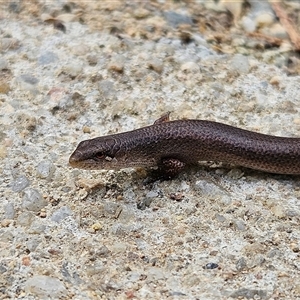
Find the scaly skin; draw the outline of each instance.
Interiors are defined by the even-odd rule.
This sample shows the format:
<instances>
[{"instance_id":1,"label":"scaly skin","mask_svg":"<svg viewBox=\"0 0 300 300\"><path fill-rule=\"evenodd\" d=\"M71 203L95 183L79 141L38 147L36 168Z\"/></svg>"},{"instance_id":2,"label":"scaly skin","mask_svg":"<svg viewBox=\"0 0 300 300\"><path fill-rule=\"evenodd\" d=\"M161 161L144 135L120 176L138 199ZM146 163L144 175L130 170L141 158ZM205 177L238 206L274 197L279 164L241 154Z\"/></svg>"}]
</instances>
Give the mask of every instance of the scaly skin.
<instances>
[{"instance_id":1,"label":"scaly skin","mask_svg":"<svg viewBox=\"0 0 300 300\"><path fill-rule=\"evenodd\" d=\"M202 161L214 161L223 162L271 173L286 174L300 174L300 138L291 138L272 136L253 132L215 122L200 120L182 120L168 121L168 117L164 116L153 125L127 132L95 138L81 142L69 159L70 165L77 168L88 169L117 169L131 167L151 167L158 166L165 175L170 178L175 176L187 166Z\"/></svg>"}]
</instances>

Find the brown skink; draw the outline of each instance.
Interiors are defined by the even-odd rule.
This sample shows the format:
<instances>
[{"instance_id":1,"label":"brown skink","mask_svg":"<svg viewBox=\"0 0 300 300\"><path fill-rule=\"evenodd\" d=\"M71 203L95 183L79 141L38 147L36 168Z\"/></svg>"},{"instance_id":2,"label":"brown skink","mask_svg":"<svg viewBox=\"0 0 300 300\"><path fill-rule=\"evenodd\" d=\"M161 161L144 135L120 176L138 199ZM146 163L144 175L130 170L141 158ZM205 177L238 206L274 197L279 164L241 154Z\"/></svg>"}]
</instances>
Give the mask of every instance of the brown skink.
<instances>
[{"instance_id":1,"label":"brown skink","mask_svg":"<svg viewBox=\"0 0 300 300\"><path fill-rule=\"evenodd\" d=\"M175 176L187 166L195 164L199 161L214 161L228 163L271 173L286 174L300 174L300 138L292 138L272 136L249 131L216 122L200 120L181 120L169 121L169 114L166 114L156 121L153 125L122 133L105 136L83 141L78 145L68 161L72 167L84 169L118 169L132 167L157 167L167 179Z\"/></svg>"}]
</instances>

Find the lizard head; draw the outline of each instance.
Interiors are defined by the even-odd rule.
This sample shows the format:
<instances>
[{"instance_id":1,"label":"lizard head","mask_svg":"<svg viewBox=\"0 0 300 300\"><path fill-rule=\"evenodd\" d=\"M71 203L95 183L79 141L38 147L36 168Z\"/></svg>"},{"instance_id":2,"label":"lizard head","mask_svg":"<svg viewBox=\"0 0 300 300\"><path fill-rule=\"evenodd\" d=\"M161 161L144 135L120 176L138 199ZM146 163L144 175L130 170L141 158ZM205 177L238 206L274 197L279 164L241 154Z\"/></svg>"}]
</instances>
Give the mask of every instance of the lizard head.
<instances>
[{"instance_id":1,"label":"lizard head","mask_svg":"<svg viewBox=\"0 0 300 300\"><path fill-rule=\"evenodd\" d=\"M76 168L85 169L120 169L120 162L126 158L121 153L119 144L115 138L109 137L101 137L93 139L87 140L80 142L75 150L72 154L69 159L69 163L72 167Z\"/></svg>"}]
</instances>

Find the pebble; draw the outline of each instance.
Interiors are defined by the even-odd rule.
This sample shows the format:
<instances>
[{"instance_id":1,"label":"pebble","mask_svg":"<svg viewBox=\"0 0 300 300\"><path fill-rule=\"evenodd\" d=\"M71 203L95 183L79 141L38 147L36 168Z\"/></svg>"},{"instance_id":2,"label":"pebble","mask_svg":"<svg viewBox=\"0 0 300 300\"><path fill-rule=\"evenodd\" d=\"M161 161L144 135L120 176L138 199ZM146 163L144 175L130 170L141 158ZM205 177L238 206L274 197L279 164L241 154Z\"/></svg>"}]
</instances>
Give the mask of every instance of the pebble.
<instances>
[{"instance_id":1,"label":"pebble","mask_svg":"<svg viewBox=\"0 0 300 300\"><path fill-rule=\"evenodd\" d=\"M241 272L242 271L246 269L247 267L246 261L244 257L242 257L237 261L236 266L237 271Z\"/></svg>"},{"instance_id":2,"label":"pebble","mask_svg":"<svg viewBox=\"0 0 300 300\"><path fill-rule=\"evenodd\" d=\"M95 54L89 54L86 56L87 62L88 62L90 66L94 66L97 65L98 61L98 56Z\"/></svg>"},{"instance_id":3,"label":"pebble","mask_svg":"<svg viewBox=\"0 0 300 300\"><path fill-rule=\"evenodd\" d=\"M40 162L37 167L37 173L38 177L49 180L51 179L55 171L55 167L51 160L46 160L41 162Z\"/></svg>"},{"instance_id":4,"label":"pebble","mask_svg":"<svg viewBox=\"0 0 300 300\"><path fill-rule=\"evenodd\" d=\"M218 264L214 263L207 263L204 267L204 269L215 269L219 267Z\"/></svg>"},{"instance_id":5,"label":"pebble","mask_svg":"<svg viewBox=\"0 0 300 300\"><path fill-rule=\"evenodd\" d=\"M240 299L266 299L267 293L265 290L258 290L243 288L240 289L234 292L230 295L230 297Z\"/></svg>"},{"instance_id":6,"label":"pebble","mask_svg":"<svg viewBox=\"0 0 300 300\"><path fill-rule=\"evenodd\" d=\"M27 91L34 92L34 94L37 90L36 91L37 84L39 81L35 76L28 74L24 74L16 78L16 82L18 85L20 89Z\"/></svg>"},{"instance_id":7,"label":"pebble","mask_svg":"<svg viewBox=\"0 0 300 300\"><path fill-rule=\"evenodd\" d=\"M249 33L254 32L256 29L256 23L254 19L246 16L243 16L241 20L241 24L244 30Z\"/></svg>"},{"instance_id":8,"label":"pebble","mask_svg":"<svg viewBox=\"0 0 300 300\"><path fill-rule=\"evenodd\" d=\"M6 82L2 81L0 81L0 94L8 94L8 93L11 89L10 84Z\"/></svg>"},{"instance_id":9,"label":"pebble","mask_svg":"<svg viewBox=\"0 0 300 300\"><path fill-rule=\"evenodd\" d=\"M20 175L13 181L11 185L11 189L15 192L20 192L24 190L24 189L30 185L30 183L26 176L22 175Z\"/></svg>"},{"instance_id":10,"label":"pebble","mask_svg":"<svg viewBox=\"0 0 300 300\"><path fill-rule=\"evenodd\" d=\"M147 280L152 281L162 280L166 277L165 276L164 272L162 268L155 267L151 267L149 268L148 269L147 276Z\"/></svg>"},{"instance_id":11,"label":"pebble","mask_svg":"<svg viewBox=\"0 0 300 300\"><path fill-rule=\"evenodd\" d=\"M20 43L17 39L13 38L1 38L0 45L0 51L4 51L5 52L9 50L15 50L19 48L21 44Z\"/></svg>"},{"instance_id":12,"label":"pebble","mask_svg":"<svg viewBox=\"0 0 300 300\"><path fill-rule=\"evenodd\" d=\"M255 17L256 28L268 27L274 23L274 15L269 13L265 13L263 12L259 14Z\"/></svg>"},{"instance_id":13,"label":"pebble","mask_svg":"<svg viewBox=\"0 0 300 300\"><path fill-rule=\"evenodd\" d=\"M22 8L22 2L17 0L18 1L13 1L9 2L9 3L8 7L9 11L13 12L17 14L21 12Z\"/></svg>"},{"instance_id":14,"label":"pebble","mask_svg":"<svg viewBox=\"0 0 300 300\"><path fill-rule=\"evenodd\" d=\"M62 206L62 207L58 209L52 214L51 219L53 221L59 223L65 219L66 218L72 215L72 210L67 206Z\"/></svg>"},{"instance_id":15,"label":"pebble","mask_svg":"<svg viewBox=\"0 0 300 300\"><path fill-rule=\"evenodd\" d=\"M219 2L219 5L224 7L233 15L235 23L239 20L241 15L243 3L245 1L241 0L234 0L236 1L228 0L223 0Z\"/></svg>"},{"instance_id":16,"label":"pebble","mask_svg":"<svg viewBox=\"0 0 300 300\"><path fill-rule=\"evenodd\" d=\"M226 204L225 203L229 204L231 201L231 200L226 191L221 188L213 183L209 182L206 180L197 180L195 184L195 190L198 190L202 196L208 197L210 199L219 199L222 203Z\"/></svg>"},{"instance_id":17,"label":"pebble","mask_svg":"<svg viewBox=\"0 0 300 300\"><path fill-rule=\"evenodd\" d=\"M160 59L155 58L151 59L148 63L148 67L153 70L160 74L161 72L162 74L163 68L163 63Z\"/></svg>"},{"instance_id":18,"label":"pebble","mask_svg":"<svg viewBox=\"0 0 300 300\"><path fill-rule=\"evenodd\" d=\"M109 69L107 70L114 71L120 73L122 73L124 69L126 60L125 56L121 55L116 55L113 57L112 58L107 67Z\"/></svg>"},{"instance_id":19,"label":"pebble","mask_svg":"<svg viewBox=\"0 0 300 300\"><path fill-rule=\"evenodd\" d=\"M182 24L186 24L193 25L193 22L190 16L181 14L172 11L168 11L163 13L169 25L175 28Z\"/></svg>"},{"instance_id":20,"label":"pebble","mask_svg":"<svg viewBox=\"0 0 300 300\"><path fill-rule=\"evenodd\" d=\"M245 221L239 220L234 220L233 223L235 225L236 229L240 231L244 231L246 230L246 226L244 222Z\"/></svg>"},{"instance_id":21,"label":"pebble","mask_svg":"<svg viewBox=\"0 0 300 300\"><path fill-rule=\"evenodd\" d=\"M271 210L274 215L279 218L285 218L286 216L285 210L284 209L282 205L276 205L272 207Z\"/></svg>"},{"instance_id":22,"label":"pebble","mask_svg":"<svg viewBox=\"0 0 300 300\"><path fill-rule=\"evenodd\" d=\"M25 83L32 85L36 85L39 81L36 77L30 74L22 74L24 75L20 75L19 77L21 80L22 81Z\"/></svg>"},{"instance_id":23,"label":"pebble","mask_svg":"<svg viewBox=\"0 0 300 300\"><path fill-rule=\"evenodd\" d=\"M26 244L27 249L31 252L35 251L38 246L42 241L43 240L39 237L33 237L27 241Z\"/></svg>"},{"instance_id":24,"label":"pebble","mask_svg":"<svg viewBox=\"0 0 300 300\"><path fill-rule=\"evenodd\" d=\"M14 204L10 202L6 204L4 210L5 208L4 214L6 219L14 219L16 211L15 212Z\"/></svg>"},{"instance_id":25,"label":"pebble","mask_svg":"<svg viewBox=\"0 0 300 300\"><path fill-rule=\"evenodd\" d=\"M33 188L29 188L24 191L23 199L23 203L22 204L24 208L30 211L37 212L41 210L43 208L48 204L48 201L42 197L42 196L39 191Z\"/></svg>"},{"instance_id":26,"label":"pebble","mask_svg":"<svg viewBox=\"0 0 300 300\"><path fill-rule=\"evenodd\" d=\"M67 295L67 291L65 287L62 282L58 279L53 277L42 275L34 275L34 276L28 279L25 283L25 291L38 297L41 299L45 299L49 298L53 299L56 298L56 299L64 297Z\"/></svg>"},{"instance_id":27,"label":"pebble","mask_svg":"<svg viewBox=\"0 0 300 300\"><path fill-rule=\"evenodd\" d=\"M0 231L0 242L6 243L8 242L12 242L14 238L14 236L10 229L9 228L5 229L2 228Z\"/></svg>"},{"instance_id":28,"label":"pebble","mask_svg":"<svg viewBox=\"0 0 300 300\"><path fill-rule=\"evenodd\" d=\"M243 55L239 54L235 54L232 59L229 65L231 71L234 71L240 74L246 74L249 72L250 68L249 62L247 57Z\"/></svg>"},{"instance_id":29,"label":"pebble","mask_svg":"<svg viewBox=\"0 0 300 300\"><path fill-rule=\"evenodd\" d=\"M8 69L8 63L6 59L2 58L0 58L0 70L4 70Z\"/></svg>"},{"instance_id":30,"label":"pebble","mask_svg":"<svg viewBox=\"0 0 300 300\"><path fill-rule=\"evenodd\" d=\"M75 78L83 73L83 65L81 63L77 62L73 62L73 63L68 64L63 67L63 71L64 73L69 75L71 78Z\"/></svg>"},{"instance_id":31,"label":"pebble","mask_svg":"<svg viewBox=\"0 0 300 300\"><path fill-rule=\"evenodd\" d=\"M32 212L26 211L24 212L22 212L17 218L17 224L19 224L21 226L27 227L31 226L31 225L35 218L35 216Z\"/></svg>"},{"instance_id":32,"label":"pebble","mask_svg":"<svg viewBox=\"0 0 300 300\"><path fill-rule=\"evenodd\" d=\"M56 62L60 59L58 57L55 53L48 51L44 53L39 56L38 61L39 65L48 65Z\"/></svg>"},{"instance_id":33,"label":"pebble","mask_svg":"<svg viewBox=\"0 0 300 300\"><path fill-rule=\"evenodd\" d=\"M133 210L127 207L128 208L124 207L123 207L120 213L118 218L120 222L122 222L124 224L130 223L135 219L135 215Z\"/></svg>"},{"instance_id":34,"label":"pebble","mask_svg":"<svg viewBox=\"0 0 300 300\"><path fill-rule=\"evenodd\" d=\"M284 40L289 38L289 37L286 31L282 25L277 23L275 24L266 30L261 32L264 33L267 35L274 36L272 37L278 38Z\"/></svg>"},{"instance_id":35,"label":"pebble","mask_svg":"<svg viewBox=\"0 0 300 300\"><path fill-rule=\"evenodd\" d=\"M42 224L39 219L35 219L32 223L29 229L28 228L28 233L30 234L34 234L39 235L45 232L46 228L46 225Z\"/></svg>"},{"instance_id":36,"label":"pebble","mask_svg":"<svg viewBox=\"0 0 300 300\"><path fill-rule=\"evenodd\" d=\"M139 19L145 18L149 16L150 15L150 11L144 8L140 7L136 9L133 13L136 18Z\"/></svg>"},{"instance_id":37,"label":"pebble","mask_svg":"<svg viewBox=\"0 0 300 300\"><path fill-rule=\"evenodd\" d=\"M77 44L79 45L75 45L72 49L72 52L77 56L83 56L90 52L90 50L88 46L84 44Z\"/></svg>"},{"instance_id":38,"label":"pebble","mask_svg":"<svg viewBox=\"0 0 300 300\"><path fill-rule=\"evenodd\" d=\"M115 99L116 95L116 90L114 89L114 85L112 81L108 80L103 80L98 83L98 87L100 94L101 95L106 99Z\"/></svg>"},{"instance_id":39,"label":"pebble","mask_svg":"<svg viewBox=\"0 0 300 300\"><path fill-rule=\"evenodd\" d=\"M188 62L187 62L181 65L181 71L188 73L198 73L200 72L200 68L198 64L192 61Z\"/></svg>"}]
</instances>

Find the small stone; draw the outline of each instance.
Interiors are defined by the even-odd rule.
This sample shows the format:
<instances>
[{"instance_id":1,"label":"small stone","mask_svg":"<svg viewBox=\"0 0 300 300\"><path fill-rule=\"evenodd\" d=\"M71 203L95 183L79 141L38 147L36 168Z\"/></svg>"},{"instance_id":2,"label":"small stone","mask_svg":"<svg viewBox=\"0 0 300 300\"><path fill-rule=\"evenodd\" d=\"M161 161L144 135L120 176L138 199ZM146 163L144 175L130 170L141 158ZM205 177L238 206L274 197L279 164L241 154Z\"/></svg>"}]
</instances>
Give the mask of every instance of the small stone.
<instances>
[{"instance_id":1,"label":"small stone","mask_svg":"<svg viewBox=\"0 0 300 300\"><path fill-rule=\"evenodd\" d=\"M150 267L147 271L147 280L153 281L162 280L166 277L165 276L163 269L158 267Z\"/></svg>"},{"instance_id":2,"label":"small stone","mask_svg":"<svg viewBox=\"0 0 300 300\"><path fill-rule=\"evenodd\" d=\"M244 16L241 20L241 24L244 30L249 33L254 32L256 29L256 24L255 20L252 20L254 19L246 16Z\"/></svg>"},{"instance_id":3,"label":"small stone","mask_svg":"<svg viewBox=\"0 0 300 300\"><path fill-rule=\"evenodd\" d=\"M230 67L232 71L235 71L239 73L240 74L246 74L249 72L250 68L249 62L247 57L243 55L239 54L235 54L237 55L234 55L232 60L230 64Z\"/></svg>"},{"instance_id":4,"label":"small stone","mask_svg":"<svg viewBox=\"0 0 300 300\"><path fill-rule=\"evenodd\" d=\"M219 92L224 92L224 85L222 83L218 82L214 82L211 84L211 88L216 91Z\"/></svg>"},{"instance_id":5,"label":"small stone","mask_svg":"<svg viewBox=\"0 0 300 300\"><path fill-rule=\"evenodd\" d=\"M7 147L4 145L0 145L0 159L2 159L6 157L7 155Z\"/></svg>"},{"instance_id":6,"label":"small stone","mask_svg":"<svg viewBox=\"0 0 300 300\"><path fill-rule=\"evenodd\" d=\"M42 241L40 237L32 237L34 238L30 238L26 243L26 246L27 248L30 252L35 251L38 246L41 242Z\"/></svg>"},{"instance_id":7,"label":"small stone","mask_svg":"<svg viewBox=\"0 0 300 300\"><path fill-rule=\"evenodd\" d=\"M15 215L15 209L13 203L9 203L5 205L4 210L5 218L8 219L14 219Z\"/></svg>"},{"instance_id":8,"label":"small stone","mask_svg":"<svg viewBox=\"0 0 300 300\"><path fill-rule=\"evenodd\" d=\"M224 217L224 216L219 214L215 214L215 218L220 222L223 223L227 221L226 217Z\"/></svg>"},{"instance_id":9,"label":"small stone","mask_svg":"<svg viewBox=\"0 0 300 300\"><path fill-rule=\"evenodd\" d=\"M8 63L6 59L2 58L0 58L0 70L7 70L8 68Z\"/></svg>"},{"instance_id":10,"label":"small stone","mask_svg":"<svg viewBox=\"0 0 300 300\"><path fill-rule=\"evenodd\" d=\"M276 38L283 39L287 39L288 37L287 31L284 28L281 24L274 24L274 25L270 27L266 33L271 36L272 36Z\"/></svg>"},{"instance_id":11,"label":"small stone","mask_svg":"<svg viewBox=\"0 0 300 300\"><path fill-rule=\"evenodd\" d=\"M299 284L295 283L293 287L294 294L298 296L300 295L300 284L298 283Z\"/></svg>"},{"instance_id":12,"label":"small stone","mask_svg":"<svg viewBox=\"0 0 300 300\"><path fill-rule=\"evenodd\" d=\"M23 82L24 82L31 85L35 85L40 81L37 78L30 74L24 74L19 77Z\"/></svg>"},{"instance_id":13,"label":"small stone","mask_svg":"<svg viewBox=\"0 0 300 300\"><path fill-rule=\"evenodd\" d=\"M224 203L227 204L231 203L232 200L230 198L226 190L224 190L220 187L216 185L213 183L209 182L206 180L197 180L195 184L195 189L199 191L200 192L202 196L208 197L210 199L218 199Z\"/></svg>"},{"instance_id":14,"label":"small stone","mask_svg":"<svg viewBox=\"0 0 300 300\"><path fill-rule=\"evenodd\" d=\"M7 82L1 81L0 82L0 94L7 94L10 90L11 89L9 84Z\"/></svg>"},{"instance_id":15,"label":"small stone","mask_svg":"<svg viewBox=\"0 0 300 300\"><path fill-rule=\"evenodd\" d=\"M113 82L112 82L108 80L103 80L98 83L98 88L101 95L102 96L107 99L114 99L116 96L116 89L115 91L114 86Z\"/></svg>"},{"instance_id":16,"label":"small stone","mask_svg":"<svg viewBox=\"0 0 300 300\"><path fill-rule=\"evenodd\" d=\"M123 55L117 55L112 58L110 63L108 65L108 70L113 71L117 71L115 72L121 73L123 72L126 59Z\"/></svg>"},{"instance_id":17,"label":"small stone","mask_svg":"<svg viewBox=\"0 0 300 300\"><path fill-rule=\"evenodd\" d=\"M100 223L94 223L91 227L93 231L98 231L102 229L102 227Z\"/></svg>"},{"instance_id":18,"label":"small stone","mask_svg":"<svg viewBox=\"0 0 300 300\"><path fill-rule=\"evenodd\" d=\"M55 62L59 60L57 55L55 53L48 51L44 53L38 58L38 63L41 65L47 65Z\"/></svg>"},{"instance_id":19,"label":"small stone","mask_svg":"<svg viewBox=\"0 0 300 300\"><path fill-rule=\"evenodd\" d=\"M14 238L14 236L12 232L10 231L12 230L6 229L1 229L0 232L0 242L9 243L11 243Z\"/></svg>"},{"instance_id":20,"label":"small stone","mask_svg":"<svg viewBox=\"0 0 300 300\"><path fill-rule=\"evenodd\" d=\"M135 18L140 19L145 18L150 15L150 14L149 10L148 10L144 8L141 7L137 8L134 12L134 14Z\"/></svg>"},{"instance_id":21,"label":"small stone","mask_svg":"<svg viewBox=\"0 0 300 300\"><path fill-rule=\"evenodd\" d=\"M193 22L190 16L181 14L172 11L168 11L164 13L165 18L166 18L169 25L176 28L177 27L181 24L188 24L193 25Z\"/></svg>"},{"instance_id":22,"label":"small stone","mask_svg":"<svg viewBox=\"0 0 300 300\"><path fill-rule=\"evenodd\" d=\"M256 27L257 28L267 27L274 23L274 15L269 13L264 12L264 13L259 14L255 19Z\"/></svg>"},{"instance_id":23,"label":"small stone","mask_svg":"<svg viewBox=\"0 0 300 300\"><path fill-rule=\"evenodd\" d=\"M1 227L8 227L12 222L12 220L8 219L4 219L2 220L1 221Z\"/></svg>"},{"instance_id":24,"label":"small stone","mask_svg":"<svg viewBox=\"0 0 300 300\"><path fill-rule=\"evenodd\" d=\"M89 47L85 44L77 44L79 45L75 45L72 49L72 52L77 56L83 56L90 52L90 51Z\"/></svg>"},{"instance_id":25,"label":"small stone","mask_svg":"<svg viewBox=\"0 0 300 300\"><path fill-rule=\"evenodd\" d=\"M64 206L60 208L53 213L51 219L53 221L59 223L64 219L72 215L72 211L69 207L65 206Z\"/></svg>"},{"instance_id":26,"label":"small stone","mask_svg":"<svg viewBox=\"0 0 300 300\"><path fill-rule=\"evenodd\" d=\"M37 119L33 116L22 112L15 114L15 119L17 123L17 126L22 129L25 129L29 131L33 131L36 129L37 123Z\"/></svg>"},{"instance_id":27,"label":"small stone","mask_svg":"<svg viewBox=\"0 0 300 300\"><path fill-rule=\"evenodd\" d=\"M57 299L66 296L67 292L67 291L63 284L59 279L47 276L41 275L35 275L26 281L25 286L25 290L26 292L34 295L41 299L52 298L50 299L55 298Z\"/></svg>"},{"instance_id":28,"label":"small stone","mask_svg":"<svg viewBox=\"0 0 300 300\"><path fill-rule=\"evenodd\" d=\"M17 224L18 224L22 226L27 227L31 226L31 225L35 218L35 215L33 213L29 212L23 212L18 216L17 220Z\"/></svg>"},{"instance_id":29,"label":"small stone","mask_svg":"<svg viewBox=\"0 0 300 300\"><path fill-rule=\"evenodd\" d=\"M75 78L83 73L83 66L79 63L71 63L69 64L64 66L63 71L67 74L72 78Z\"/></svg>"},{"instance_id":30,"label":"small stone","mask_svg":"<svg viewBox=\"0 0 300 300\"><path fill-rule=\"evenodd\" d=\"M155 71L160 74L161 72L162 74L163 68L163 62L159 59L153 59L148 62L148 66L149 68L154 70Z\"/></svg>"},{"instance_id":31,"label":"small stone","mask_svg":"<svg viewBox=\"0 0 300 300\"><path fill-rule=\"evenodd\" d=\"M271 210L274 215L279 218L280 218L280 219L285 217L286 215L284 209L281 205L276 205L272 207Z\"/></svg>"},{"instance_id":32,"label":"small stone","mask_svg":"<svg viewBox=\"0 0 300 300\"><path fill-rule=\"evenodd\" d=\"M242 178L244 174L244 173L241 169L235 168L234 168L230 170L227 174L229 177L236 180Z\"/></svg>"},{"instance_id":33,"label":"small stone","mask_svg":"<svg viewBox=\"0 0 300 300\"><path fill-rule=\"evenodd\" d=\"M232 41L231 45L235 47L240 47L244 46L246 42L245 39L241 38L236 38Z\"/></svg>"},{"instance_id":34,"label":"small stone","mask_svg":"<svg viewBox=\"0 0 300 300\"><path fill-rule=\"evenodd\" d=\"M9 2L8 8L10 12L19 13L21 12L22 8L22 1L11 1L13 2Z\"/></svg>"},{"instance_id":35,"label":"small stone","mask_svg":"<svg viewBox=\"0 0 300 300\"><path fill-rule=\"evenodd\" d=\"M82 129L83 133L91 133L91 128L90 127L85 125L85 127L84 125Z\"/></svg>"},{"instance_id":36,"label":"small stone","mask_svg":"<svg viewBox=\"0 0 300 300\"><path fill-rule=\"evenodd\" d=\"M274 76L270 79L269 83L273 85L277 85L275 86L280 85L278 84L282 81L282 77L280 76Z\"/></svg>"},{"instance_id":37,"label":"small stone","mask_svg":"<svg viewBox=\"0 0 300 300\"><path fill-rule=\"evenodd\" d=\"M182 71L186 73L200 73L200 68L198 64L194 62L190 61L191 62L187 62L183 64L182 63L181 70Z\"/></svg>"},{"instance_id":38,"label":"small stone","mask_svg":"<svg viewBox=\"0 0 300 300\"><path fill-rule=\"evenodd\" d=\"M120 213L118 218L120 222L124 223L125 224L129 223L133 220L135 219L135 215L133 210L132 209L123 207L121 212Z\"/></svg>"},{"instance_id":39,"label":"small stone","mask_svg":"<svg viewBox=\"0 0 300 300\"><path fill-rule=\"evenodd\" d=\"M29 186L30 182L29 181L24 175L21 175L15 179L12 183L11 187L14 192L20 192L25 189L25 188Z\"/></svg>"},{"instance_id":40,"label":"small stone","mask_svg":"<svg viewBox=\"0 0 300 300\"><path fill-rule=\"evenodd\" d=\"M87 60L90 66L94 66L97 65L98 61L98 56L95 54L88 54L86 58L87 58Z\"/></svg>"},{"instance_id":41,"label":"small stone","mask_svg":"<svg viewBox=\"0 0 300 300\"><path fill-rule=\"evenodd\" d=\"M2 265L0 265L0 274L2 274L6 272L7 272L7 268L6 268Z\"/></svg>"},{"instance_id":42,"label":"small stone","mask_svg":"<svg viewBox=\"0 0 300 300\"><path fill-rule=\"evenodd\" d=\"M242 271L247 268L247 266L246 261L244 257L242 257L237 261L236 266L237 271L241 272Z\"/></svg>"},{"instance_id":43,"label":"small stone","mask_svg":"<svg viewBox=\"0 0 300 300\"><path fill-rule=\"evenodd\" d=\"M14 50L19 48L20 47L20 43L17 39L13 38L2 38L0 41L0 51L4 51L5 52L9 50Z\"/></svg>"},{"instance_id":44,"label":"small stone","mask_svg":"<svg viewBox=\"0 0 300 300\"><path fill-rule=\"evenodd\" d=\"M265 290L256 290L244 288L242 288L234 292L229 296L233 298L244 299L266 299L267 293Z\"/></svg>"},{"instance_id":45,"label":"small stone","mask_svg":"<svg viewBox=\"0 0 300 300\"><path fill-rule=\"evenodd\" d=\"M250 262L249 260L248 266L250 269L255 268L255 267L260 266L265 263L265 259L263 255L258 254L254 256Z\"/></svg>"},{"instance_id":46,"label":"small stone","mask_svg":"<svg viewBox=\"0 0 300 300\"><path fill-rule=\"evenodd\" d=\"M241 220L237 220L233 221L233 223L235 226L237 230L241 231L245 231L246 229L245 223Z\"/></svg>"},{"instance_id":47,"label":"small stone","mask_svg":"<svg viewBox=\"0 0 300 300\"><path fill-rule=\"evenodd\" d=\"M214 263L209 263L205 265L204 268L205 269L214 269L219 267L218 264Z\"/></svg>"},{"instance_id":48,"label":"small stone","mask_svg":"<svg viewBox=\"0 0 300 300\"><path fill-rule=\"evenodd\" d=\"M48 201L42 197L42 196L37 189L29 188L24 191L23 202L23 207L30 211L37 212L39 211L48 204Z\"/></svg>"},{"instance_id":49,"label":"small stone","mask_svg":"<svg viewBox=\"0 0 300 300\"><path fill-rule=\"evenodd\" d=\"M33 234L38 234L38 235L43 233L44 231L45 233L46 227L45 225L41 223L40 219L35 219L32 223L29 229L28 228L28 233Z\"/></svg>"},{"instance_id":50,"label":"small stone","mask_svg":"<svg viewBox=\"0 0 300 300\"><path fill-rule=\"evenodd\" d=\"M49 180L51 179L54 173L55 169L55 167L51 160L46 160L41 162L40 162L37 167L37 173L38 177Z\"/></svg>"}]
</instances>

